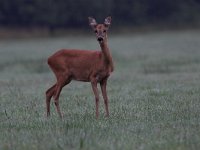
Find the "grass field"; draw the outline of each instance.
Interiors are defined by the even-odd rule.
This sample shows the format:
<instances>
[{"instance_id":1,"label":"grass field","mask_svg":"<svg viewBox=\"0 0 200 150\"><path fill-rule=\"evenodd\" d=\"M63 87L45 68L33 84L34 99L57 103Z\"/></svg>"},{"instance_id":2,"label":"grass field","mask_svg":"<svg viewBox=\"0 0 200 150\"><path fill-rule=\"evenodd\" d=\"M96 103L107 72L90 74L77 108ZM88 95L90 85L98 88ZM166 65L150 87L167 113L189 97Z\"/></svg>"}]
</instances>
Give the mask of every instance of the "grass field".
<instances>
[{"instance_id":1,"label":"grass field","mask_svg":"<svg viewBox=\"0 0 200 150\"><path fill-rule=\"evenodd\" d=\"M89 83L78 82L74 81L64 88L61 94L60 100L60 104L64 117L62 121L59 118L52 101L51 108L51 117L46 119L45 92L55 81L55 77L46 64L46 59L58 49L63 48L94 49L98 49L99 47L93 36L75 36L71 35L66 37L27 39L10 39L0 41L0 150L50 150L69 149L100 150L104 149L108 150L155 150L159 149L166 150L195 150L200 149L200 31L196 31L181 31L139 34L129 34L113 35L109 36L109 43L115 64L115 71L110 78L108 85L108 93L110 101L109 106L111 115L108 119L104 117L105 114L102 96L100 102L100 117L97 121L95 118L95 100Z\"/></svg>"}]
</instances>

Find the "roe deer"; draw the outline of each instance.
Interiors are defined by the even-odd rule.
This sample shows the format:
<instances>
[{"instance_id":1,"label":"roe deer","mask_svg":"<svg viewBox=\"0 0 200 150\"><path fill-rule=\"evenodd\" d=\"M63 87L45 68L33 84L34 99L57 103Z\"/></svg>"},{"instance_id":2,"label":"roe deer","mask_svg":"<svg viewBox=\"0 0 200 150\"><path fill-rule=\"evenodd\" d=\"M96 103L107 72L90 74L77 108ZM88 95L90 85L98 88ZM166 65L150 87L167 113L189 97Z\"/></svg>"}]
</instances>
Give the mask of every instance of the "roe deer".
<instances>
[{"instance_id":1,"label":"roe deer","mask_svg":"<svg viewBox=\"0 0 200 150\"><path fill-rule=\"evenodd\" d=\"M98 24L94 18L88 17L89 21L89 24L95 32L97 40L100 43L101 51L80 50L72 49L63 49L58 51L54 54L48 58L48 64L56 76L57 82L51 87L46 91L46 96L47 116L51 115L50 114L50 101L52 97L54 97L54 101L58 114L62 119L62 116L59 105L59 96L62 89L65 85L69 84L71 80L74 80L87 82L91 82L92 88L95 96L96 104L96 119L99 115L98 109L99 105L99 94L97 84L100 83L102 93L104 101L106 113L106 116L109 116L108 99L106 90L107 80L111 73L114 69L112 57L108 47L107 40L107 32L111 23L111 17L107 17L104 22L104 24Z\"/></svg>"}]
</instances>

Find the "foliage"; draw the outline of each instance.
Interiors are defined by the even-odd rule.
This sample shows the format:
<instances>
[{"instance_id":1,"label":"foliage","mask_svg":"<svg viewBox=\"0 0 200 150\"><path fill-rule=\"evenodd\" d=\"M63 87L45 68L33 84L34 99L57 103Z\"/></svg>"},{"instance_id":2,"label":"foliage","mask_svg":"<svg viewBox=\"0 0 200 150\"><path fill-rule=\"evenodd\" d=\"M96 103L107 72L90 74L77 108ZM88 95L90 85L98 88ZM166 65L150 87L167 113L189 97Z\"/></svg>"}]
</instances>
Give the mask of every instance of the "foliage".
<instances>
[{"instance_id":1,"label":"foliage","mask_svg":"<svg viewBox=\"0 0 200 150\"><path fill-rule=\"evenodd\" d=\"M17 0L13 1L9 0L0 0L0 26L21 27L46 27L53 30L53 29L62 27L75 28L81 28L85 27L86 18L89 16L93 16L98 19L102 19L106 16L110 15L114 18L115 26L119 26L128 25L136 26L152 24L171 24L175 25L186 24L199 24L200 2L196 0L167 0L169 1L161 0L100 0L96 1L92 0L30 0Z\"/></svg>"}]
</instances>

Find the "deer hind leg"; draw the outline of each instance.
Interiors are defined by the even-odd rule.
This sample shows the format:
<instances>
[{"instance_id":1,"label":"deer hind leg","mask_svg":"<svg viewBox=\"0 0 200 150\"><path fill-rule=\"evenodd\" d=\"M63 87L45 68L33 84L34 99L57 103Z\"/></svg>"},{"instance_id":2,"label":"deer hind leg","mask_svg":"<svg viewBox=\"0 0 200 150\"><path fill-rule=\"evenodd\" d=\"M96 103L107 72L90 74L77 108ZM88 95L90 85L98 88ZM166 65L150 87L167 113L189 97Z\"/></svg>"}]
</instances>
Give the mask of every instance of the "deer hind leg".
<instances>
[{"instance_id":1,"label":"deer hind leg","mask_svg":"<svg viewBox=\"0 0 200 150\"><path fill-rule=\"evenodd\" d=\"M54 97L54 101L56 108L58 115L59 113L60 118L62 118L62 116L59 105L59 98L62 88L66 85L70 83L71 79L67 76L61 76L60 78L59 76L57 83L55 92Z\"/></svg>"},{"instance_id":2,"label":"deer hind leg","mask_svg":"<svg viewBox=\"0 0 200 150\"><path fill-rule=\"evenodd\" d=\"M106 113L107 118L109 115L108 102L108 100L106 88L107 83L107 79L104 79L104 80L100 82L101 89L104 101Z\"/></svg>"},{"instance_id":3,"label":"deer hind leg","mask_svg":"<svg viewBox=\"0 0 200 150\"><path fill-rule=\"evenodd\" d=\"M46 103L47 113L47 117L50 116L50 103L51 99L55 92L56 84L53 85L53 86L49 88L46 92Z\"/></svg>"}]
</instances>

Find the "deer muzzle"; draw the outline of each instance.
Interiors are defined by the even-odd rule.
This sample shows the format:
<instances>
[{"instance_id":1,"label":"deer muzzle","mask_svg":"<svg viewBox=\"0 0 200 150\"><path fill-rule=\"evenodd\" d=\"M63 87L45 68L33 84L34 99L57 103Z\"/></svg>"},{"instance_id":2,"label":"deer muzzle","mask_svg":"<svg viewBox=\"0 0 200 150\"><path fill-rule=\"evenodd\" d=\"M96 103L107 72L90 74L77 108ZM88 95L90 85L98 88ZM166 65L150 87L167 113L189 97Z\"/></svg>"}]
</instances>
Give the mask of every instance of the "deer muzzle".
<instances>
[{"instance_id":1,"label":"deer muzzle","mask_svg":"<svg viewBox=\"0 0 200 150\"><path fill-rule=\"evenodd\" d=\"M101 41L102 43L103 39L102 37L98 37L97 39L100 43Z\"/></svg>"}]
</instances>

